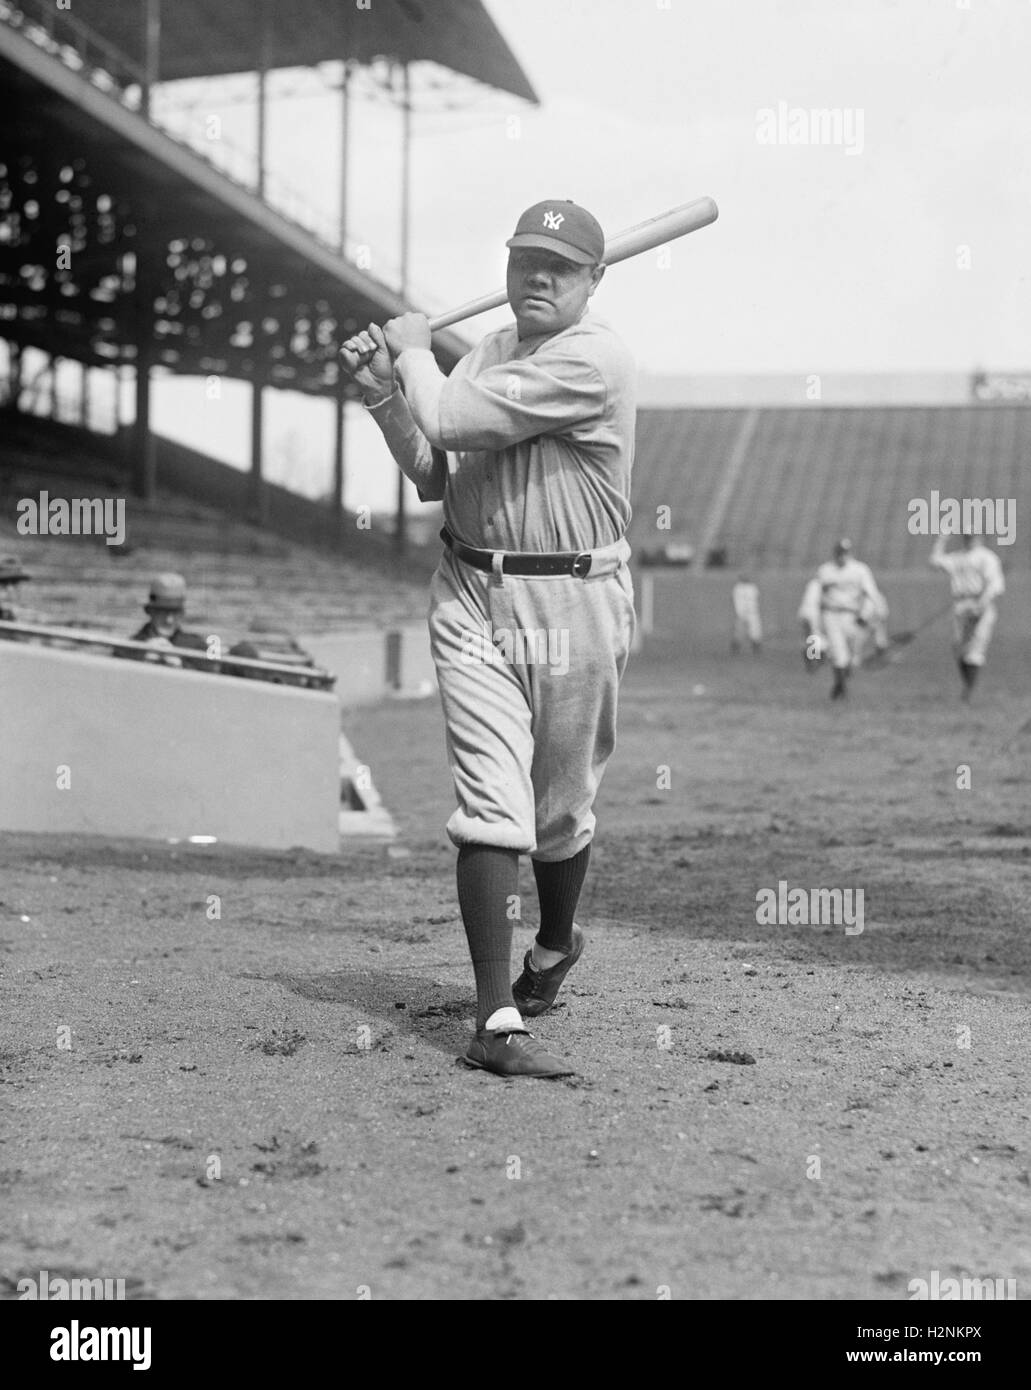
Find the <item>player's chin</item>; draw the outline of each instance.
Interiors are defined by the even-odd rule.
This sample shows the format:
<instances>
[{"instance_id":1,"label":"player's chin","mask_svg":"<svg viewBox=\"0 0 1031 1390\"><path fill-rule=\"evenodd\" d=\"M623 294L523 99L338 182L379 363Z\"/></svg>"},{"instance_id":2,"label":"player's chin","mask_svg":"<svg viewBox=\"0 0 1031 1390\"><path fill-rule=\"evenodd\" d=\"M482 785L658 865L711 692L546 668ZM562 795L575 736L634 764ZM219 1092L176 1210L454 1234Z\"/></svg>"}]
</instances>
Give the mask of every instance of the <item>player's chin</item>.
<instances>
[{"instance_id":1,"label":"player's chin","mask_svg":"<svg viewBox=\"0 0 1031 1390\"><path fill-rule=\"evenodd\" d=\"M545 328L553 326L557 319L556 309L549 303L539 300L523 301L519 306L516 316L520 328L530 328L538 332Z\"/></svg>"}]
</instances>

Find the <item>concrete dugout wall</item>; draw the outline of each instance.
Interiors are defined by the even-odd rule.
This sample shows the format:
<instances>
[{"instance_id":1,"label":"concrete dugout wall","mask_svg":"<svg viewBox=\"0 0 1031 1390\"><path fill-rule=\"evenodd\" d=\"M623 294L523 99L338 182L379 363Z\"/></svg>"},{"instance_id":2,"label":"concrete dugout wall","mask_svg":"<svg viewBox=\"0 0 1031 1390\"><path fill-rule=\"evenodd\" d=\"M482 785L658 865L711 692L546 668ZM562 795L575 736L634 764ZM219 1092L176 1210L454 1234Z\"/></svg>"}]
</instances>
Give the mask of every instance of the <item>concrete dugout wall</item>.
<instances>
[{"instance_id":1,"label":"concrete dugout wall","mask_svg":"<svg viewBox=\"0 0 1031 1390\"><path fill-rule=\"evenodd\" d=\"M338 758L339 704L331 694L9 641L0 643L0 829L170 839L205 834L230 843L273 849L301 846L324 852L337 852L340 793ZM69 768L69 788L58 789L58 768Z\"/></svg>"},{"instance_id":2,"label":"concrete dugout wall","mask_svg":"<svg viewBox=\"0 0 1031 1390\"><path fill-rule=\"evenodd\" d=\"M316 634L301 634L297 640L304 650L310 653L318 665L336 675L336 695L344 709L379 703L389 694L399 694L411 697L433 693L436 688L435 671L430 653L428 629L425 622L400 624L389 632L384 628L357 627ZM392 671L390 651L391 632L396 633L394 663L397 669Z\"/></svg>"}]
</instances>

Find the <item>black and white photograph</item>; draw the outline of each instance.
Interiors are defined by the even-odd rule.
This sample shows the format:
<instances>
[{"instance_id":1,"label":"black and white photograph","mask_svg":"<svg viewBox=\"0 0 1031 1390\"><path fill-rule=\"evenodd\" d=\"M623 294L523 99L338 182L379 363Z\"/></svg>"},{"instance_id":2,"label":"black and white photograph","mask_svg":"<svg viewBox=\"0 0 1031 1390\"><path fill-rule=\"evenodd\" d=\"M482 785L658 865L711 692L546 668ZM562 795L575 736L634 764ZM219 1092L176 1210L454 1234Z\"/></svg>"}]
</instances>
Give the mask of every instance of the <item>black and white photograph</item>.
<instances>
[{"instance_id":1,"label":"black and white photograph","mask_svg":"<svg viewBox=\"0 0 1031 1390\"><path fill-rule=\"evenodd\" d=\"M1031 1286L1031 9L1023 0L20 0L0 0L0 1302L33 1375L67 1363L182 1377L196 1328L220 1329L261 1374L263 1302L300 1321L329 1302L692 1302L684 1343L759 1368L777 1342L794 1367L966 1362L1001 1375L1000 1344Z\"/></svg>"}]
</instances>

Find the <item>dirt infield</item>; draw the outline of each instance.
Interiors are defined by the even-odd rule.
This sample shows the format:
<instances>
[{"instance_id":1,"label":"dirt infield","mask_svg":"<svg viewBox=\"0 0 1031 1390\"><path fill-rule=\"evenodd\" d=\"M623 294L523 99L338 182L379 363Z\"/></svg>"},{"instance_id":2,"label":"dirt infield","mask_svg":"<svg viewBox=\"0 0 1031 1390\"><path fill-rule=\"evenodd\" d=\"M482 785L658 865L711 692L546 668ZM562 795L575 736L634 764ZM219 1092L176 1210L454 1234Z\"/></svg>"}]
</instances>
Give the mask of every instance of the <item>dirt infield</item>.
<instances>
[{"instance_id":1,"label":"dirt infield","mask_svg":"<svg viewBox=\"0 0 1031 1390\"><path fill-rule=\"evenodd\" d=\"M537 1030L583 1070L569 1082L506 1082L456 1065L474 1004L444 825L451 804L436 700L386 706L349 717L348 732L402 830L399 842L350 845L338 858L125 842L9 837L0 849L1 1097L6 1116L0 1149L0 1293L13 1298L23 1276L124 1278L130 1298L907 1299L910 1279L956 1276L1015 1279L1018 1298L1031 1292L1028 971L1031 965L1026 654L1001 652L974 707L963 708L942 642L917 643L898 667L861 673L847 707L831 706L823 676L807 678L795 651L693 663L659 640L625 683L620 742L599 805L599 831L581 914L589 946L557 1009ZM864 889L865 929L756 923L756 892L787 885ZM531 940L532 875L523 864L527 909L517 949Z\"/></svg>"}]
</instances>

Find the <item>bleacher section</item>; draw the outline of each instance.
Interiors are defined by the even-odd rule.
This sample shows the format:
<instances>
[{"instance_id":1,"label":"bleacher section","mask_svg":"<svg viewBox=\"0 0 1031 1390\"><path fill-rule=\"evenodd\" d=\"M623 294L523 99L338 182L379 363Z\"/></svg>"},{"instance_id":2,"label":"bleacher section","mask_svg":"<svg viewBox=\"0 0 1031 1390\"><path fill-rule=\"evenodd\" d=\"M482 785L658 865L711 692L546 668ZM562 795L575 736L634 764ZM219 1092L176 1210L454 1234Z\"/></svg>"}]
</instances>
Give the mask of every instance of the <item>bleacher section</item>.
<instances>
[{"instance_id":1,"label":"bleacher section","mask_svg":"<svg viewBox=\"0 0 1031 1390\"><path fill-rule=\"evenodd\" d=\"M130 634L144 620L141 608L152 575L165 569L183 572L189 584L188 627L232 642L263 633L335 632L352 624L390 625L423 617L427 576L437 554L407 556L402 576L390 557L388 537L351 529L341 542L339 554L288 541L237 518L244 510L227 512L166 490L151 505L131 496L120 457L122 441L36 419L20 419L5 413L0 428L0 555L14 555L33 576L14 599L21 618ZM38 496L44 489L53 497L121 497L126 499L126 546L120 550L105 544L102 538L21 536L16 529L18 499ZM291 503L319 515L318 504L292 497ZM245 481L245 476L209 460L212 469ZM196 469L202 457L191 456Z\"/></svg>"},{"instance_id":2,"label":"bleacher section","mask_svg":"<svg viewBox=\"0 0 1031 1390\"><path fill-rule=\"evenodd\" d=\"M1031 409L1023 406L915 407L813 407L760 409L733 488L713 533L713 542L726 550L728 565L780 570L811 566L826 558L834 536L851 535L862 557L879 569L900 570L924 567L931 539L908 532L908 502L936 490L944 497L1015 499L1018 524L1016 543L1002 550L1007 569L1031 569L1028 522L1031 517ZM714 506L720 501L720 484L748 413L744 409L646 409L639 412L634 473L632 542L637 550L673 537L697 545L710 528ZM672 530L656 532L656 507L672 508Z\"/></svg>"}]
</instances>

